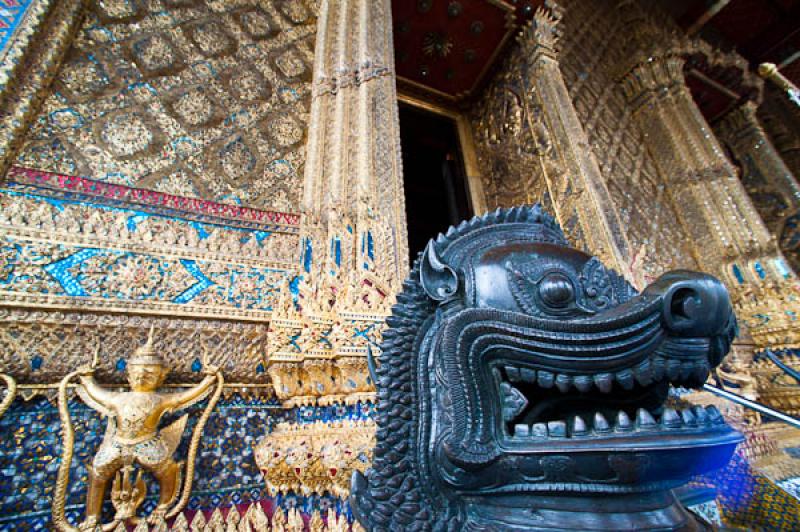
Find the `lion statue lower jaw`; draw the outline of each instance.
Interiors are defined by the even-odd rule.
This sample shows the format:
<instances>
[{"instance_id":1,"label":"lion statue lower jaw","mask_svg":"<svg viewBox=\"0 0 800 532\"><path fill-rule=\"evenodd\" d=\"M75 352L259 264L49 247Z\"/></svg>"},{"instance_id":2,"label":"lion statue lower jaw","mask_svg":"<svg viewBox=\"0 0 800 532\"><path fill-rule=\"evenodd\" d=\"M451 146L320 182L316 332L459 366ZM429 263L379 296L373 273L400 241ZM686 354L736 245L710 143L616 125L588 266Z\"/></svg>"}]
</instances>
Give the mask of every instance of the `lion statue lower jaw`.
<instances>
[{"instance_id":1,"label":"lion statue lower jaw","mask_svg":"<svg viewBox=\"0 0 800 532\"><path fill-rule=\"evenodd\" d=\"M414 267L389 318L378 369L377 439L372 470L354 475L350 501L355 516L367 530L697 530L701 527L680 505L671 491L693 476L725 465L741 437L724 422L717 409L697 407L678 411L665 407L670 386L699 387L725 356L736 333L736 322L725 286L709 275L685 271L668 272L639 294L619 275L603 266L598 260L570 247L554 220L536 206L501 210L463 223L430 243Z\"/></svg>"}]
</instances>

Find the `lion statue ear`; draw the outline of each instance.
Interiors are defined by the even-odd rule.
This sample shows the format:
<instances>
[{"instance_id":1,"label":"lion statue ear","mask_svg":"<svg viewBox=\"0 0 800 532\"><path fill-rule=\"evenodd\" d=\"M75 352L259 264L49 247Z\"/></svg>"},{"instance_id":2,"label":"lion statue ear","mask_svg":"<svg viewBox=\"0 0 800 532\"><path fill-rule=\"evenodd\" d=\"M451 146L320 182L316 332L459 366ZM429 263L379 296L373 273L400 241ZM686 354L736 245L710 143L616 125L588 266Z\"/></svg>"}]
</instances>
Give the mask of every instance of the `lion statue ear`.
<instances>
[{"instance_id":1,"label":"lion statue ear","mask_svg":"<svg viewBox=\"0 0 800 532\"><path fill-rule=\"evenodd\" d=\"M430 241L427 246L423 254L420 267L420 281L424 290L430 298L438 302L442 302L454 296L458 288L458 277L455 271L438 257L433 241Z\"/></svg>"}]
</instances>

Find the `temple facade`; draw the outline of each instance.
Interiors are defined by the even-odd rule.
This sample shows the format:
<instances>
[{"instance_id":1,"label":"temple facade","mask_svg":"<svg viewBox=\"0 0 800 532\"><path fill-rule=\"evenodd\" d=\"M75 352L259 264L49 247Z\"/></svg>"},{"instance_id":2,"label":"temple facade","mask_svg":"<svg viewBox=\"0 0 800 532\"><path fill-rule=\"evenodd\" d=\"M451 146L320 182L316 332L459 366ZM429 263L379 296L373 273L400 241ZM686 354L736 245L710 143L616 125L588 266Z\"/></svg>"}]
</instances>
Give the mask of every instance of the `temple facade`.
<instances>
[{"instance_id":1,"label":"temple facade","mask_svg":"<svg viewBox=\"0 0 800 532\"><path fill-rule=\"evenodd\" d=\"M370 467L374 443L375 390L368 366L419 245L458 220L502 207L538 203L557 219L571 245L598 257L639 290L669 269L701 270L719 278L730 292L741 329L731 355L713 378L718 386L791 416L800 416L800 384L770 359L800 370L800 117L799 2L674 2L641 0L0 0L0 377L0 530L70 529L84 523L88 504L98 504L105 524L142 530L351 530L353 520L347 500L352 472ZM800 528L800 430L703 390L672 396L674 403L714 404L745 437L730 464L713 477L695 479L687 506L714 525L793 530ZM432 171L445 183L438 209L450 217L428 234L411 228L425 217L431 195L408 173L422 158L406 142L404 113L444 123L453 139ZM148 393L148 401L130 416L82 394L91 377L109 394ZM87 501L87 488L99 477L98 448L122 453L102 501ZM169 456L145 458L144 444L174 452L180 478L173 498L162 501ZM145 392L136 368L160 366L167 370ZM761 26L745 37L737 29L749 15ZM154 429L146 423L165 402ZM197 397L188 397L204 381L208 387Z\"/></svg>"}]
</instances>

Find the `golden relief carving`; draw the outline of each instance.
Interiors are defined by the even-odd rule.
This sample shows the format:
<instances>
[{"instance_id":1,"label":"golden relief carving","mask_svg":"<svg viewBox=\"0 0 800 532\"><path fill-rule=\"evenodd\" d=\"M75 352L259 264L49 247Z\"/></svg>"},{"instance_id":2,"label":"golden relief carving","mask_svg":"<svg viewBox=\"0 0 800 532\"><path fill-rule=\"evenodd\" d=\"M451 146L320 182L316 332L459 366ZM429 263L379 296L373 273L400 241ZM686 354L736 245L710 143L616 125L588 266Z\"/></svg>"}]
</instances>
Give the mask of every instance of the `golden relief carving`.
<instances>
[{"instance_id":1,"label":"golden relief carving","mask_svg":"<svg viewBox=\"0 0 800 532\"><path fill-rule=\"evenodd\" d=\"M349 493L350 480L353 470L365 471L371 462L375 428L373 421L338 421L325 423L319 421L307 424L278 423L272 432L257 445L254 451L256 461L264 476L268 489L273 496L292 491L305 494L327 492L344 499Z\"/></svg>"},{"instance_id":2,"label":"golden relief carving","mask_svg":"<svg viewBox=\"0 0 800 532\"><path fill-rule=\"evenodd\" d=\"M366 356L369 345L377 346L381 340L381 333L385 327L383 310L389 307L382 301L382 308L375 309L372 314L334 309L325 313L315 314L297 310L286 317L274 317L270 324L269 335L269 363L268 370L276 396L283 401L285 406L310 405L316 404L323 405L343 402L350 404L363 400L373 400L374 388L368 377ZM386 300L388 292L382 292L380 285L372 284L376 297ZM339 284L340 294L345 291L345 284Z\"/></svg>"},{"instance_id":3,"label":"golden relief carving","mask_svg":"<svg viewBox=\"0 0 800 532\"><path fill-rule=\"evenodd\" d=\"M521 99L520 88L514 86L514 77L516 73L513 68L512 72L505 72L497 83L485 97L485 110L473 119L479 150L479 163L483 167L484 185L487 192L489 207L510 206L522 201L529 203L536 202L548 203L549 196L546 183L537 159L538 154L533 146L534 135L530 130Z\"/></svg>"},{"instance_id":4,"label":"golden relief carving","mask_svg":"<svg viewBox=\"0 0 800 532\"><path fill-rule=\"evenodd\" d=\"M750 369L750 373L757 389L759 401L773 408L796 417L800 416L800 395L798 391L798 383L787 375L770 361L762 358L754 363ZM782 357L782 363L796 370L800 370L800 358L793 354L787 354Z\"/></svg>"},{"instance_id":5,"label":"golden relief carving","mask_svg":"<svg viewBox=\"0 0 800 532\"><path fill-rule=\"evenodd\" d=\"M64 377L59 388L59 410L64 438L61 462L52 504L53 524L60 530L94 530L101 525L100 518L107 484L113 479L111 495L116 512L112 523L102 527L112 529L116 524L138 523L137 509L143 502L147 489L140 470L134 481L134 465L151 473L159 483L159 503L147 519L151 522L175 516L183 509L188 501L194 477L194 463L203 427L221 394L224 380L218 368L209 364L204 354L204 378L200 383L187 390L175 393L157 392L170 370L152 344L155 329L151 328L146 344L136 349L127 362L127 376L132 391L116 392L98 385L93 376L99 359L100 345L96 348L92 364L80 368ZM86 404L107 418L106 434L89 467L85 513L86 518L77 529L66 521L64 510L74 443L74 433L67 404L67 385L77 377L79 381L77 393ZM204 398L215 384L216 388L193 432L184 471L184 462L175 462L172 458L184 431L188 415L184 415L165 428L158 429L164 415L184 409Z\"/></svg>"}]
</instances>

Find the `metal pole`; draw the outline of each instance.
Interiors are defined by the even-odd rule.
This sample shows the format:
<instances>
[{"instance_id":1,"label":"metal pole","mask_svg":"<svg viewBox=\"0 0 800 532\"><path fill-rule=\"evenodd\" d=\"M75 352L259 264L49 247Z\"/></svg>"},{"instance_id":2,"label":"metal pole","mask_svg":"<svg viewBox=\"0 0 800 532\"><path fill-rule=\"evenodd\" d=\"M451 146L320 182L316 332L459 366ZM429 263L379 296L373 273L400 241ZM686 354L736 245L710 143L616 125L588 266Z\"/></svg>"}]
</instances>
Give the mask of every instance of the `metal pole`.
<instances>
[{"instance_id":1,"label":"metal pole","mask_svg":"<svg viewBox=\"0 0 800 532\"><path fill-rule=\"evenodd\" d=\"M788 424L796 428L800 428L800 420L789 415L748 399L739 395L706 383L703 385L703 389L728 400L759 412L765 415Z\"/></svg>"},{"instance_id":2,"label":"metal pole","mask_svg":"<svg viewBox=\"0 0 800 532\"><path fill-rule=\"evenodd\" d=\"M800 384L800 373L782 362L771 350L767 349L765 353L770 360L777 366L786 374L792 378Z\"/></svg>"}]
</instances>

